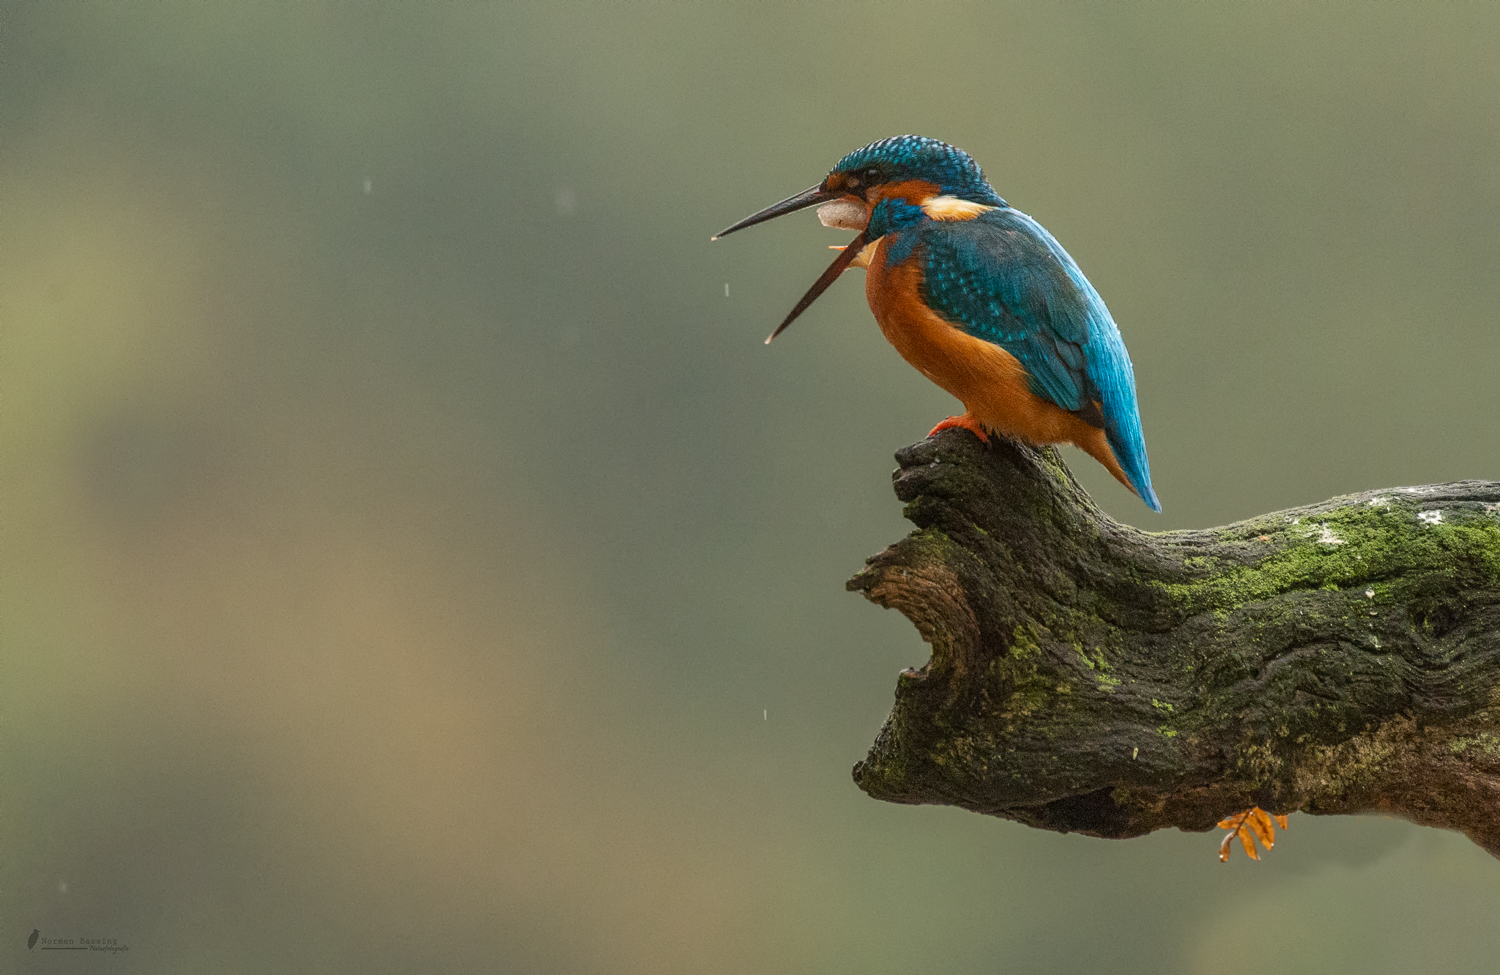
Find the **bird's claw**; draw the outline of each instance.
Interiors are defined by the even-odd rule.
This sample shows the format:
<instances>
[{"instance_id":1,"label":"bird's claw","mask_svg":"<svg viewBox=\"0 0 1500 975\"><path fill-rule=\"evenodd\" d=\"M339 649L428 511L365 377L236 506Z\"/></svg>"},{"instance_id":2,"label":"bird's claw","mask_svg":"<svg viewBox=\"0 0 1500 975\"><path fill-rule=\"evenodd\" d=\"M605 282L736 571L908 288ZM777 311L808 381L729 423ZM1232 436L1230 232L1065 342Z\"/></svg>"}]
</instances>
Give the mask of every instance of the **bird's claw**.
<instances>
[{"instance_id":1,"label":"bird's claw","mask_svg":"<svg viewBox=\"0 0 1500 975\"><path fill-rule=\"evenodd\" d=\"M988 435L980 423L967 413L959 416L951 416L942 421L933 428L927 436L931 437L936 435L941 431L949 429L964 429L970 431L983 443L988 443Z\"/></svg>"}]
</instances>

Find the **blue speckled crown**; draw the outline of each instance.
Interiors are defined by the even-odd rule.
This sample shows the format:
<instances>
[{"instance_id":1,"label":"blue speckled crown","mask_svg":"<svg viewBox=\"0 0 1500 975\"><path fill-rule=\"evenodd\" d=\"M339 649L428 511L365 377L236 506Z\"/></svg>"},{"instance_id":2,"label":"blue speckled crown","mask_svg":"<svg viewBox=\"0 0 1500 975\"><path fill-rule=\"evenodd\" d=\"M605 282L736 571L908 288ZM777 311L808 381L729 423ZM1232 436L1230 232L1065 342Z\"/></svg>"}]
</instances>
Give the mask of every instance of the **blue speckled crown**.
<instances>
[{"instance_id":1,"label":"blue speckled crown","mask_svg":"<svg viewBox=\"0 0 1500 975\"><path fill-rule=\"evenodd\" d=\"M952 145L934 139L912 135L904 135L879 140L846 155L833 168L830 174L865 171L867 184L881 184L910 179L921 179L937 184L942 193L994 206L1007 205L984 177L980 167L968 153Z\"/></svg>"}]
</instances>

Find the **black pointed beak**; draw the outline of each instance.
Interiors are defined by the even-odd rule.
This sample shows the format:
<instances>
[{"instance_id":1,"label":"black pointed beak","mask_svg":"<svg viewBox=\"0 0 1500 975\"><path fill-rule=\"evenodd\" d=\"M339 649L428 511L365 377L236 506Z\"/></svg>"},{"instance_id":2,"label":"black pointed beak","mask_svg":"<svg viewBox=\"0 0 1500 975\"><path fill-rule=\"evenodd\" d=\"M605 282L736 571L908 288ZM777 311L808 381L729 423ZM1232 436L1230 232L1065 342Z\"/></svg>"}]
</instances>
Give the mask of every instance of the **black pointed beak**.
<instances>
[{"instance_id":1,"label":"black pointed beak","mask_svg":"<svg viewBox=\"0 0 1500 975\"><path fill-rule=\"evenodd\" d=\"M767 221L776 217L794 212L824 203L837 198L837 194L824 190L822 182L784 200L763 209L741 220L715 235L710 240L715 240L734 232Z\"/></svg>"},{"instance_id":2,"label":"black pointed beak","mask_svg":"<svg viewBox=\"0 0 1500 975\"><path fill-rule=\"evenodd\" d=\"M850 265L859 255L867 244L865 231L861 231L838 256L802 298L784 320L765 341L767 345L784 330L812 304Z\"/></svg>"}]
</instances>

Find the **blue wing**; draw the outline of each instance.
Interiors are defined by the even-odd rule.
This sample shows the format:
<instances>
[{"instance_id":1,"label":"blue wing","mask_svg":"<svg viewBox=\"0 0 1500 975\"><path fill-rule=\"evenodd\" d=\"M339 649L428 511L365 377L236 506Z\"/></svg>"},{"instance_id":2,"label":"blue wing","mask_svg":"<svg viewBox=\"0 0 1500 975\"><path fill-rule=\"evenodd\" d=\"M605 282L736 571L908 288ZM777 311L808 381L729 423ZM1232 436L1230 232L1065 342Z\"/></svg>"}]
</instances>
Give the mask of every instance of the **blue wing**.
<instances>
[{"instance_id":1,"label":"blue wing","mask_svg":"<svg viewBox=\"0 0 1500 975\"><path fill-rule=\"evenodd\" d=\"M1061 245L1038 222L1014 209L998 208L969 221L928 222L921 236L924 263L923 296L929 306L966 333L1004 348L1026 368L1032 392L1104 429L1108 443L1140 497L1155 510L1161 510L1152 487L1136 398L1133 369L1118 329L1102 299Z\"/></svg>"}]
</instances>

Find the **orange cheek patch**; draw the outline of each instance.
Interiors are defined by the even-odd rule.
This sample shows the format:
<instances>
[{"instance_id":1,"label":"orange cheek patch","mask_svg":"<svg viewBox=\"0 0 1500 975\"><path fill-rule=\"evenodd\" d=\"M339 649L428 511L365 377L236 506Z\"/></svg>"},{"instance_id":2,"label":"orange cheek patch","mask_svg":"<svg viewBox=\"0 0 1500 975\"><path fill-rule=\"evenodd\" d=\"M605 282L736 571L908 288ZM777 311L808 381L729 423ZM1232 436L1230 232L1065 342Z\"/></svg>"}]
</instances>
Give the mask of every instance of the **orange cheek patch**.
<instances>
[{"instance_id":1,"label":"orange cheek patch","mask_svg":"<svg viewBox=\"0 0 1500 975\"><path fill-rule=\"evenodd\" d=\"M914 205L920 205L924 201L937 195L940 189L937 185L925 180L907 180L873 187L869 192L872 207L882 199L893 198L901 198Z\"/></svg>"}]
</instances>

